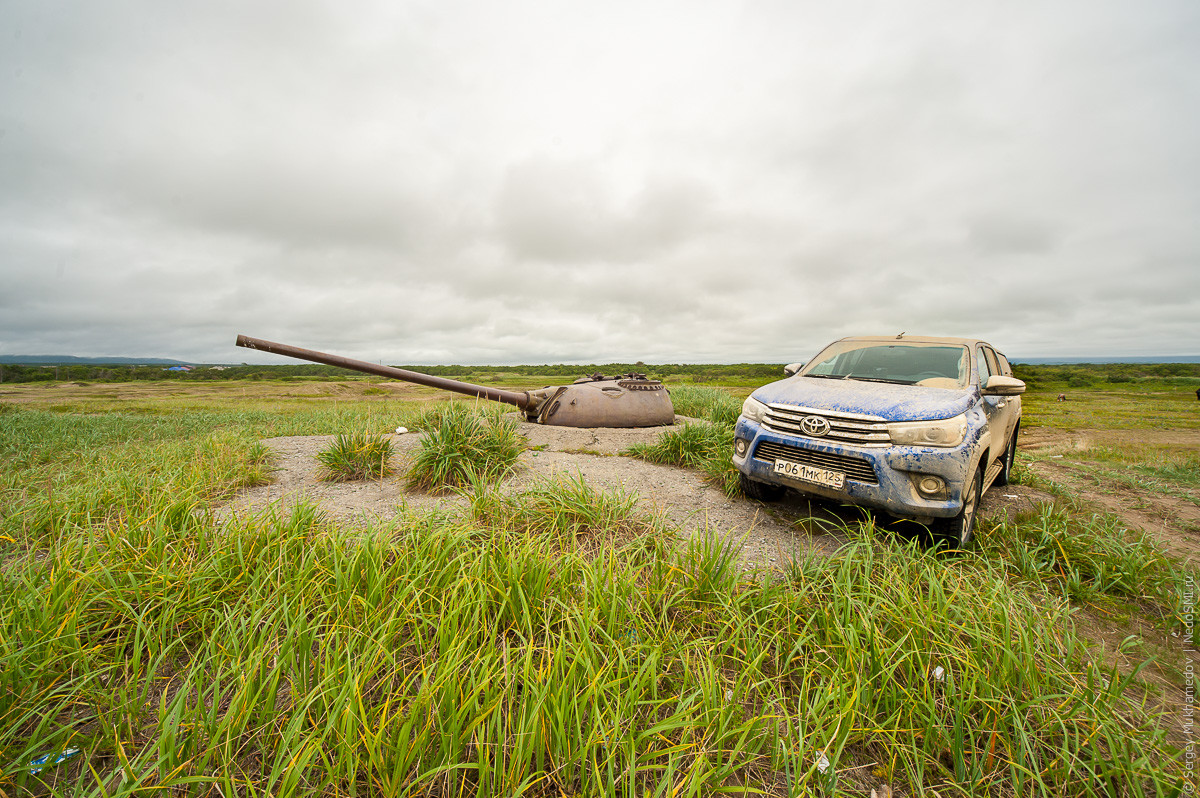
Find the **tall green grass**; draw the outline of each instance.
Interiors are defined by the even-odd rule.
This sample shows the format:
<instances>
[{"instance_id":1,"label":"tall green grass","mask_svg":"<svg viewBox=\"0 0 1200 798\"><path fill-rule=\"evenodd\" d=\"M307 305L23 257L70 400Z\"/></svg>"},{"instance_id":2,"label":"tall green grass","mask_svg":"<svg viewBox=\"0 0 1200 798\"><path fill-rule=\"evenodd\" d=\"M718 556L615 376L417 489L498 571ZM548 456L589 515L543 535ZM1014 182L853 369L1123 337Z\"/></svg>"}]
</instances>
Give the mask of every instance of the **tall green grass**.
<instances>
[{"instance_id":1,"label":"tall green grass","mask_svg":"<svg viewBox=\"0 0 1200 798\"><path fill-rule=\"evenodd\" d=\"M390 439L381 436L364 433L344 433L338 435L330 445L316 455L322 467L322 478L331 481L350 481L364 479L380 479L389 472L389 459L392 453L392 445Z\"/></svg>"},{"instance_id":2,"label":"tall green grass","mask_svg":"<svg viewBox=\"0 0 1200 798\"><path fill-rule=\"evenodd\" d=\"M975 543L979 554L1000 564L1016 578L1034 581L1075 602L1091 602L1108 597L1130 599L1161 608L1170 628L1191 628L1193 645L1200 645L1194 626L1183 621L1192 610L1183 604L1187 580L1197 581L1198 576L1170 556L1146 534L1126 528L1116 516L1087 513L1067 503L1044 503L1026 513L991 524L982 524Z\"/></svg>"},{"instance_id":3,"label":"tall green grass","mask_svg":"<svg viewBox=\"0 0 1200 798\"><path fill-rule=\"evenodd\" d=\"M248 431L223 427L204 415L169 419L125 415L84 417L33 411L0 414L0 534L12 540L32 541L120 519L147 519L191 513L208 501L244 486L266 483L268 476L268 452Z\"/></svg>"},{"instance_id":4,"label":"tall green grass","mask_svg":"<svg viewBox=\"0 0 1200 798\"><path fill-rule=\"evenodd\" d=\"M682 385L671 388L671 400L677 414L694 418L704 419L716 424L733 426L740 414L742 402L725 391L715 388L690 385Z\"/></svg>"},{"instance_id":5,"label":"tall green grass","mask_svg":"<svg viewBox=\"0 0 1200 798\"><path fill-rule=\"evenodd\" d=\"M652 443L634 445L625 453L652 462L691 468L702 472L706 478L730 496L739 495L737 470L732 466L733 428L740 413L741 403L727 393L715 388L692 386L682 386L672 389L672 398L677 414L702 419L666 430Z\"/></svg>"},{"instance_id":6,"label":"tall green grass","mask_svg":"<svg viewBox=\"0 0 1200 798\"><path fill-rule=\"evenodd\" d=\"M512 472L524 444L515 421L494 408L475 408L464 403L454 403L439 407L431 420L418 418L415 424L428 430L407 474L410 486L433 491L465 486L478 479L493 480L502 478Z\"/></svg>"},{"instance_id":7,"label":"tall green grass","mask_svg":"<svg viewBox=\"0 0 1200 798\"><path fill-rule=\"evenodd\" d=\"M207 512L208 502L264 469L255 439L285 427L328 431L329 415L238 421L236 414L124 419L0 414L0 431L24 436L5 453L5 541L0 540L0 789L9 794L569 795L866 794L880 782L913 795L1178 796L1188 773L1127 673L1092 663L1065 601L1024 591L998 556L942 557L888 542L869 527L846 532L857 541L836 557L802 559L781 576L747 574L734 550L714 535L676 546L661 521L639 516L631 497L563 477L506 497L472 468L462 488L470 505L366 527L339 527L310 507L219 522ZM36 755L79 747L80 755L34 775L27 765ZM75 428L85 464L54 435ZM366 415L352 409L340 418L357 424Z\"/></svg>"},{"instance_id":8,"label":"tall green grass","mask_svg":"<svg viewBox=\"0 0 1200 798\"><path fill-rule=\"evenodd\" d=\"M985 565L946 562L910 549L881 550L865 539L832 561L802 559L783 580L747 578L731 550L712 537L682 548L593 558L571 549L570 520L541 534L519 523L480 524L474 515L399 528L340 531L303 506L288 517L263 516L221 526L194 515L131 528L115 525L57 546L35 565L0 576L0 757L9 764L74 745L82 757L34 776L23 767L5 771L13 789L99 795L116 790L232 794L705 794L753 791L769 785L798 796L820 789L863 793L877 780L923 794L1107 795L1168 794L1183 775L1150 718L1123 696L1130 679L1088 665L1064 605L1033 604ZM514 508L519 519L538 514L545 492Z\"/></svg>"},{"instance_id":9,"label":"tall green grass","mask_svg":"<svg viewBox=\"0 0 1200 798\"><path fill-rule=\"evenodd\" d=\"M548 551L567 550L592 555L617 552L622 557L634 554L660 553L672 547L674 534L661 517L646 517L638 510L635 496L616 490L601 490L588 485L581 476L557 475L540 481L518 493L502 493L494 482L478 479L463 493L469 497L471 519L478 525L532 538L544 543Z\"/></svg>"},{"instance_id":10,"label":"tall green grass","mask_svg":"<svg viewBox=\"0 0 1200 798\"><path fill-rule=\"evenodd\" d=\"M733 438L733 427L709 422L695 422L685 424L662 433L653 443L632 445L625 453L651 462L692 468L703 473L707 479L730 496L739 495L738 474L732 464Z\"/></svg>"}]
</instances>

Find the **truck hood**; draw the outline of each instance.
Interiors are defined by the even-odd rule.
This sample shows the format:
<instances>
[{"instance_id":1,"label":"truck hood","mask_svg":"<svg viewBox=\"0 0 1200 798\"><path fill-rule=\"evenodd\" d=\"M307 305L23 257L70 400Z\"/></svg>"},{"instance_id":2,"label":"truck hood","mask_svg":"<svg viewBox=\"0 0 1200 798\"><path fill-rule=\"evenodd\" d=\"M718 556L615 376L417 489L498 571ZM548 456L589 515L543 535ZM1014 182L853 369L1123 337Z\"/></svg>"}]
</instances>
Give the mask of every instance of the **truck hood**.
<instances>
[{"instance_id":1,"label":"truck hood","mask_svg":"<svg viewBox=\"0 0 1200 798\"><path fill-rule=\"evenodd\" d=\"M756 389L752 395L758 401L769 404L778 403L832 412L865 415L888 421L913 421L951 418L967 411L975 401L975 389L953 389L836 379L792 377Z\"/></svg>"}]
</instances>

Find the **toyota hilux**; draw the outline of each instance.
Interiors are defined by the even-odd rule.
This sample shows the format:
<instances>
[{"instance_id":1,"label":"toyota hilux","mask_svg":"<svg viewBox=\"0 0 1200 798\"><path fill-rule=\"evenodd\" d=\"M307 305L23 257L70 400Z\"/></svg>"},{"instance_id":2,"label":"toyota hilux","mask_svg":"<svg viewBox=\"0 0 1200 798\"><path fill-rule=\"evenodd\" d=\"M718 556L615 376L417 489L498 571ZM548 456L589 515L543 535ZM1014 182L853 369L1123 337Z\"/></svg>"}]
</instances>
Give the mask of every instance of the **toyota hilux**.
<instances>
[{"instance_id":1,"label":"toyota hilux","mask_svg":"<svg viewBox=\"0 0 1200 798\"><path fill-rule=\"evenodd\" d=\"M902 336L844 338L831 344L806 363L789 365L787 378L758 388L746 399L735 429L733 458L744 494L761 501L777 500L786 489L871 508L927 525L936 538L962 548L972 539L979 500L987 487L1009 483L1015 455L1025 383L1015 378L1007 358L988 343L975 339Z\"/></svg>"}]
</instances>

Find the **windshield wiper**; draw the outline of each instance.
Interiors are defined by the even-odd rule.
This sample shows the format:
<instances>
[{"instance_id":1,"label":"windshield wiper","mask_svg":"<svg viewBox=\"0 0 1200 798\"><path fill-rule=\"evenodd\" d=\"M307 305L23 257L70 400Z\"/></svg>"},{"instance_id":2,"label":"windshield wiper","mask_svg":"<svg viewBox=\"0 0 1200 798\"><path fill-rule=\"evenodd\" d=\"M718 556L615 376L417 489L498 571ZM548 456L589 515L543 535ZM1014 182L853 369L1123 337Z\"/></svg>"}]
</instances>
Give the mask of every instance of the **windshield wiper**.
<instances>
[{"instance_id":1,"label":"windshield wiper","mask_svg":"<svg viewBox=\"0 0 1200 798\"><path fill-rule=\"evenodd\" d=\"M863 381L879 383L897 384L904 385L915 385L917 381L905 380L857 376L847 375L847 378L859 381Z\"/></svg>"},{"instance_id":2,"label":"windshield wiper","mask_svg":"<svg viewBox=\"0 0 1200 798\"><path fill-rule=\"evenodd\" d=\"M828 379L832 379L843 380L847 379L849 375L816 374L815 374L807 374L802 376L808 377Z\"/></svg>"}]
</instances>

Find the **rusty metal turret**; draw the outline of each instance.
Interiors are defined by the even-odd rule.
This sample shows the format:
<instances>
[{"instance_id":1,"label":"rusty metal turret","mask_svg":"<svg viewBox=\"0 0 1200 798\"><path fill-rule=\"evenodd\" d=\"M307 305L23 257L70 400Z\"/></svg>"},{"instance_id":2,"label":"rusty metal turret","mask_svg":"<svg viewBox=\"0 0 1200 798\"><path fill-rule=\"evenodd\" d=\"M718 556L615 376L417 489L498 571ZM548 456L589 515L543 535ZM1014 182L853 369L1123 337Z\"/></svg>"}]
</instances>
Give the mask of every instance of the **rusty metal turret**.
<instances>
[{"instance_id":1,"label":"rusty metal turret","mask_svg":"<svg viewBox=\"0 0 1200 798\"><path fill-rule=\"evenodd\" d=\"M235 341L238 346L401 380L516 406L523 411L528 420L555 426L624 428L670 425L674 420L674 409L667 389L659 382L634 373L610 377L597 373L564 386L552 386L526 391L509 391L352 359L270 341L239 335Z\"/></svg>"}]
</instances>

